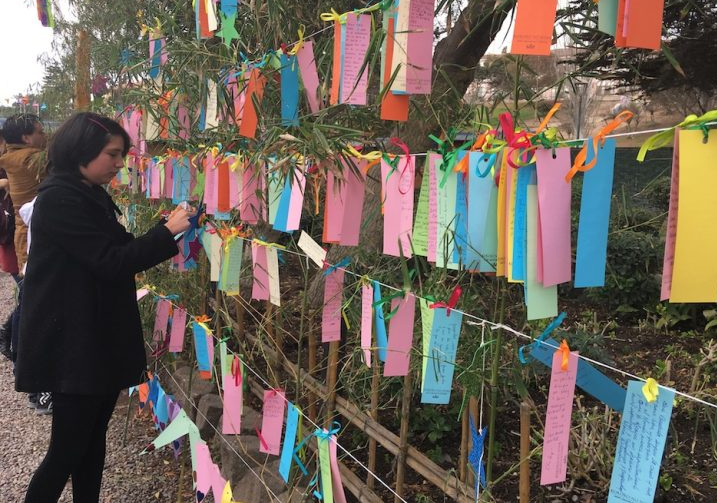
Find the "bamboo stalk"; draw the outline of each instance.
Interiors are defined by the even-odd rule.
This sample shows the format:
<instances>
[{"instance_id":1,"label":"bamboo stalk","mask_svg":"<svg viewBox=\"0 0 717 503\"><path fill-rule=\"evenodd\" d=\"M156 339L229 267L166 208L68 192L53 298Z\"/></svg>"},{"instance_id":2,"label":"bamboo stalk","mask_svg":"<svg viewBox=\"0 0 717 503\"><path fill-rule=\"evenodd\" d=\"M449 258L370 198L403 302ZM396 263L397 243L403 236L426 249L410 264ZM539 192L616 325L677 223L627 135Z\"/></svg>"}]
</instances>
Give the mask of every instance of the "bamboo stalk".
<instances>
[{"instance_id":1,"label":"bamboo stalk","mask_svg":"<svg viewBox=\"0 0 717 503\"><path fill-rule=\"evenodd\" d=\"M406 467L406 456L408 445L408 437L410 422L409 418L412 395L412 377L413 373L409 370L404 378L402 400L401 419L399 443L399 450L397 462L396 491L397 495L394 499L394 503L400 503L399 496L403 497L404 493L404 483Z\"/></svg>"},{"instance_id":2,"label":"bamboo stalk","mask_svg":"<svg viewBox=\"0 0 717 503\"><path fill-rule=\"evenodd\" d=\"M529 503L530 499L530 432L531 412L529 404L525 402L521 402L520 407L520 457L521 463L520 467L519 490L520 503Z\"/></svg>"},{"instance_id":3,"label":"bamboo stalk","mask_svg":"<svg viewBox=\"0 0 717 503\"><path fill-rule=\"evenodd\" d=\"M332 421L333 421L336 397L336 390L338 363L338 358L340 341L333 341L329 343L329 355L327 373L327 384L326 405L324 425L328 430Z\"/></svg>"},{"instance_id":4,"label":"bamboo stalk","mask_svg":"<svg viewBox=\"0 0 717 503\"><path fill-rule=\"evenodd\" d=\"M374 348L372 357L373 361L371 388L370 416L374 421L378 421L378 411L379 389L380 371L378 363L378 350ZM377 440L369 435L368 469L375 473L376 467ZM367 474L367 484L370 489L374 488L375 479L369 474Z\"/></svg>"},{"instance_id":5,"label":"bamboo stalk","mask_svg":"<svg viewBox=\"0 0 717 503\"><path fill-rule=\"evenodd\" d=\"M310 329L308 332L308 377L313 377L315 374L317 366L317 343L315 331ZM309 392L308 397L309 403L308 412L309 418L316 423L317 418L316 395Z\"/></svg>"},{"instance_id":6,"label":"bamboo stalk","mask_svg":"<svg viewBox=\"0 0 717 503\"><path fill-rule=\"evenodd\" d=\"M486 467L486 476L487 492L490 493L493 470L493 462L495 451L495 423L497 415L498 397L498 388L499 368L501 355L502 335L502 329L498 328L492 332L496 335L495 336L493 347L493 357L491 369L490 392L490 404L489 427L488 449ZM502 324L504 318L505 298L505 290L502 279L498 279L499 317L499 323Z\"/></svg>"}]
</instances>

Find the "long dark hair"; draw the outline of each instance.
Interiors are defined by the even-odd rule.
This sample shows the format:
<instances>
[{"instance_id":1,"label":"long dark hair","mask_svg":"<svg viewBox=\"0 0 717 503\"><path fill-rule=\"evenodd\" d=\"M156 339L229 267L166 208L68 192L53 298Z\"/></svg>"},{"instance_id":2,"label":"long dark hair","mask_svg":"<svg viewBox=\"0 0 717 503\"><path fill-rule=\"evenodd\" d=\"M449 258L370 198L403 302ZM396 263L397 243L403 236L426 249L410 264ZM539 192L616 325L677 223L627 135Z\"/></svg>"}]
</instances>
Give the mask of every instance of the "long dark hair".
<instances>
[{"instance_id":1,"label":"long dark hair","mask_svg":"<svg viewBox=\"0 0 717 503\"><path fill-rule=\"evenodd\" d=\"M85 166L99 155L110 140L112 136L121 136L125 144L121 155L125 156L129 150L131 143L130 137L123 127L112 119L90 112L82 112L74 115L60 126L54 136L48 149L49 169L54 173L64 173L79 174L79 166Z\"/></svg>"}]
</instances>

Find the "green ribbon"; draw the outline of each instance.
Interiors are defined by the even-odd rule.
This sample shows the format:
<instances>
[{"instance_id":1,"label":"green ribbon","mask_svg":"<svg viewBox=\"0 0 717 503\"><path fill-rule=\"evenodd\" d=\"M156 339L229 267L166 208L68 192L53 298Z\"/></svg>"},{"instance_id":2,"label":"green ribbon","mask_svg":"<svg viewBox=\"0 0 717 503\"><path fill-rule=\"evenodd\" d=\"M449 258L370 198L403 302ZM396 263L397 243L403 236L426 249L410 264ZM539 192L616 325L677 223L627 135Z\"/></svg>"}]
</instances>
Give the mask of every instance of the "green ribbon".
<instances>
[{"instance_id":1,"label":"green ribbon","mask_svg":"<svg viewBox=\"0 0 717 503\"><path fill-rule=\"evenodd\" d=\"M709 122L717 122L717 110L712 110L698 117L693 114L689 115L680 123L666 130L649 137L642 145L638 153L637 158L638 162L643 162L648 151L651 151L668 145L673 142L676 128L702 128L704 133Z\"/></svg>"}]
</instances>

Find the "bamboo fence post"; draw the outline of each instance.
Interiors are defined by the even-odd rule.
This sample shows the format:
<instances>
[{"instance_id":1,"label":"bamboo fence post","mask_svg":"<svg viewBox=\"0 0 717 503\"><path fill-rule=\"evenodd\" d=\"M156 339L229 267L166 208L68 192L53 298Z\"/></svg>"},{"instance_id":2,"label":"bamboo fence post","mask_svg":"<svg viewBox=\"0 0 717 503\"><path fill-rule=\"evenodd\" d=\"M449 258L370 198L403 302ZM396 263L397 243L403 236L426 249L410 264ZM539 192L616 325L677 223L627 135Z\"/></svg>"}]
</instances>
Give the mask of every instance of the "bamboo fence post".
<instances>
[{"instance_id":1,"label":"bamboo fence post","mask_svg":"<svg viewBox=\"0 0 717 503\"><path fill-rule=\"evenodd\" d=\"M469 400L469 404L468 408L469 412L469 417L472 417L475 422L476 429L480 426L478 425L479 411L479 404L477 399L475 396L471 396ZM472 470L467 470L467 474L466 481L467 485L471 487L475 487L475 475ZM472 450L473 446L473 437L469 432L468 453ZM469 430L470 432L470 421L469 423Z\"/></svg>"},{"instance_id":2,"label":"bamboo fence post","mask_svg":"<svg viewBox=\"0 0 717 503\"><path fill-rule=\"evenodd\" d=\"M236 318L236 322L237 332L235 336L236 340L238 341L242 340L245 330L245 310L241 301L241 297L238 293L235 298Z\"/></svg>"},{"instance_id":3,"label":"bamboo fence post","mask_svg":"<svg viewBox=\"0 0 717 503\"><path fill-rule=\"evenodd\" d=\"M373 362L372 371L371 391L370 412L370 416L374 421L378 421L378 414L379 384L380 378L379 367L378 350L374 348L372 358ZM377 441L373 436L369 436L369 440L368 467L370 471L375 473L376 465ZM373 491L375 484L375 478L367 473L367 486Z\"/></svg>"},{"instance_id":4,"label":"bamboo fence post","mask_svg":"<svg viewBox=\"0 0 717 503\"><path fill-rule=\"evenodd\" d=\"M519 490L520 503L529 503L530 499L530 434L531 412L529 404L524 401L520 405L520 457L521 463L520 467Z\"/></svg>"},{"instance_id":5,"label":"bamboo fence post","mask_svg":"<svg viewBox=\"0 0 717 503\"><path fill-rule=\"evenodd\" d=\"M394 503L400 503L399 496L403 497L404 493L404 483L406 467L406 455L408 447L409 419L412 394L412 378L413 374L410 370L404 378L403 389L401 413L401 420L399 442L399 449L397 463L396 491L397 495L394 499Z\"/></svg>"},{"instance_id":6,"label":"bamboo fence post","mask_svg":"<svg viewBox=\"0 0 717 503\"><path fill-rule=\"evenodd\" d=\"M467 478L467 460L469 449L469 440L471 437L469 425L469 408L464 406L461 415L461 437L459 463L459 480L462 482L466 482Z\"/></svg>"},{"instance_id":7,"label":"bamboo fence post","mask_svg":"<svg viewBox=\"0 0 717 503\"><path fill-rule=\"evenodd\" d=\"M90 104L90 60L91 40L87 30L79 29L77 36L76 69L75 94L75 98L74 109L80 111L85 111L89 110Z\"/></svg>"},{"instance_id":8,"label":"bamboo fence post","mask_svg":"<svg viewBox=\"0 0 717 503\"><path fill-rule=\"evenodd\" d=\"M326 402L325 419L324 424L328 430L333 419L335 405L338 362L338 358L340 341L333 341L329 343L329 353L327 373L327 391Z\"/></svg>"}]
</instances>

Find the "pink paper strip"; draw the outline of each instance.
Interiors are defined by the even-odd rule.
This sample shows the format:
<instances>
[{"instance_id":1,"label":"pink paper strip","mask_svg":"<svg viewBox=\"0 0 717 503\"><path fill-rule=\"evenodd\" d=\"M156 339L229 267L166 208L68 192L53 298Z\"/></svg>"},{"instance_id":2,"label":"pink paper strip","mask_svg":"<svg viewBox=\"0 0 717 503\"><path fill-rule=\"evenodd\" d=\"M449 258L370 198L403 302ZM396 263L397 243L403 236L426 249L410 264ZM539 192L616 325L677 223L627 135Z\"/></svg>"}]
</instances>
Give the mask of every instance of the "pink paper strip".
<instances>
[{"instance_id":1,"label":"pink paper strip","mask_svg":"<svg viewBox=\"0 0 717 503\"><path fill-rule=\"evenodd\" d=\"M679 195L679 129L675 128L670 194L669 207L663 264L663 269L661 287L661 301L669 300L671 294L672 276L673 271L677 226Z\"/></svg>"},{"instance_id":2,"label":"pink paper strip","mask_svg":"<svg viewBox=\"0 0 717 503\"><path fill-rule=\"evenodd\" d=\"M362 220L362 215L365 190L365 177L363 174L366 170L367 161L359 161L355 163L357 168L361 174L357 174L346 166L344 173L344 183L342 184L341 193L344 203L341 235L340 244L344 246L357 246L359 243L359 239Z\"/></svg>"},{"instance_id":3,"label":"pink paper strip","mask_svg":"<svg viewBox=\"0 0 717 503\"><path fill-rule=\"evenodd\" d=\"M178 134L179 138L183 140L188 140L190 136L191 128L191 117L188 109L186 105L180 104L177 108Z\"/></svg>"},{"instance_id":4,"label":"pink paper strip","mask_svg":"<svg viewBox=\"0 0 717 503\"><path fill-rule=\"evenodd\" d=\"M250 224L256 224L261 219L266 219L266 207L265 184L264 179L266 175L264 168L258 168L254 166L247 166L243 173L242 200L240 206L240 219Z\"/></svg>"},{"instance_id":5,"label":"pink paper strip","mask_svg":"<svg viewBox=\"0 0 717 503\"><path fill-rule=\"evenodd\" d=\"M565 177L571 168L570 147L554 149L555 158L551 149L538 149L536 153L538 201L540 216L540 233L542 244L543 274L543 285L547 287L571 281L572 261L571 236L571 183L566 183Z\"/></svg>"},{"instance_id":6,"label":"pink paper strip","mask_svg":"<svg viewBox=\"0 0 717 503\"><path fill-rule=\"evenodd\" d=\"M195 456L196 466L194 467L196 472L196 491L206 495L211 490L212 480L214 473L213 464L208 446L205 442L201 441L195 443L194 447L195 451Z\"/></svg>"},{"instance_id":7,"label":"pink paper strip","mask_svg":"<svg viewBox=\"0 0 717 503\"><path fill-rule=\"evenodd\" d=\"M210 152L205 158L203 163L205 179L204 198L204 202L206 205L206 213L212 215L217 212L218 202L218 171L215 165L213 156Z\"/></svg>"},{"instance_id":8,"label":"pink paper strip","mask_svg":"<svg viewBox=\"0 0 717 503\"><path fill-rule=\"evenodd\" d=\"M304 198L305 182L306 182L305 169L305 165L298 165L294 172L294 177L292 185L292 189L287 218L286 230L289 231L298 230L300 226L300 222Z\"/></svg>"},{"instance_id":9,"label":"pink paper strip","mask_svg":"<svg viewBox=\"0 0 717 503\"><path fill-rule=\"evenodd\" d=\"M568 367L565 371L561 369L562 355L561 351L556 351L553 356L551 377L545 425L543 453L541 475L541 486L566 481L569 441L573 401L578 365L578 352L571 352L568 361Z\"/></svg>"},{"instance_id":10,"label":"pink paper strip","mask_svg":"<svg viewBox=\"0 0 717 503\"><path fill-rule=\"evenodd\" d=\"M165 161L163 169L164 169L164 178L163 197L170 199L173 197L174 183L173 184L174 159L170 158Z\"/></svg>"},{"instance_id":11,"label":"pink paper strip","mask_svg":"<svg viewBox=\"0 0 717 503\"><path fill-rule=\"evenodd\" d=\"M169 312L171 304L168 300L160 299L157 303L155 322L153 332L153 341L157 342L161 342L165 341L168 324Z\"/></svg>"},{"instance_id":12,"label":"pink paper strip","mask_svg":"<svg viewBox=\"0 0 717 503\"><path fill-rule=\"evenodd\" d=\"M173 314L169 345L168 351L174 353L178 353L183 351L184 338L185 334L187 313L183 308L176 307Z\"/></svg>"},{"instance_id":13,"label":"pink paper strip","mask_svg":"<svg viewBox=\"0 0 717 503\"><path fill-rule=\"evenodd\" d=\"M161 196L162 187L161 185L160 170L158 164L151 160L150 169L150 199L159 199Z\"/></svg>"},{"instance_id":14,"label":"pink paper strip","mask_svg":"<svg viewBox=\"0 0 717 503\"><path fill-rule=\"evenodd\" d=\"M346 17L346 23L341 27L345 35L342 49L343 53L343 70L340 103L346 103L356 105L366 105L367 98L368 66L361 71L371 37L371 14L358 15L349 12ZM433 33L431 28L431 38Z\"/></svg>"},{"instance_id":15,"label":"pink paper strip","mask_svg":"<svg viewBox=\"0 0 717 503\"><path fill-rule=\"evenodd\" d=\"M322 342L329 342L341 340L341 318L342 296L345 271L337 269L330 273L325 277L324 302L322 316Z\"/></svg>"},{"instance_id":16,"label":"pink paper strip","mask_svg":"<svg viewBox=\"0 0 717 503\"><path fill-rule=\"evenodd\" d=\"M229 177L229 185L230 207L234 209L239 207L240 201L240 182L242 175L241 169L237 169L233 171L230 168ZM230 166L235 162L235 157L231 155L228 159Z\"/></svg>"},{"instance_id":17,"label":"pink paper strip","mask_svg":"<svg viewBox=\"0 0 717 503\"><path fill-rule=\"evenodd\" d=\"M543 245L541 227L540 208L538 205L538 214L536 215L537 221L536 248L537 246L536 255L536 279L539 283L543 284Z\"/></svg>"},{"instance_id":18,"label":"pink paper strip","mask_svg":"<svg viewBox=\"0 0 717 503\"><path fill-rule=\"evenodd\" d=\"M364 361L369 368L371 367L371 354L372 332L373 310L372 306L373 302L373 287L369 284L364 284L362 288L361 333L361 346L363 353Z\"/></svg>"},{"instance_id":19,"label":"pink paper strip","mask_svg":"<svg viewBox=\"0 0 717 503\"><path fill-rule=\"evenodd\" d=\"M337 442L336 438L333 434L330 438L329 448L329 452L332 481L332 490L335 503L346 503L346 499L339 467L338 465L337 450Z\"/></svg>"},{"instance_id":20,"label":"pink paper strip","mask_svg":"<svg viewBox=\"0 0 717 503\"><path fill-rule=\"evenodd\" d=\"M341 239L344 211L344 203L339 183L335 178L333 173L329 171L326 178L325 212L323 241L329 243L338 243Z\"/></svg>"},{"instance_id":21,"label":"pink paper strip","mask_svg":"<svg viewBox=\"0 0 717 503\"><path fill-rule=\"evenodd\" d=\"M212 487L212 492L214 499L214 503L222 503L223 490L226 485L227 481L223 477L219 468L217 464L213 464L213 470L211 479Z\"/></svg>"},{"instance_id":22,"label":"pink paper strip","mask_svg":"<svg viewBox=\"0 0 717 503\"><path fill-rule=\"evenodd\" d=\"M281 438L285 407L286 403L283 390L265 390L264 395L263 418L262 423L260 445L260 452L279 456L281 447Z\"/></svg>"},{"instance_id":23,"label":"pink paper strip","mask_svg":"<svg viewBox=\"0 0 717 503\"><path fill-rule=\"evenodd\" d=\"M400 249L402 249L404 258L410 258L412 254L411 245L413 218L414 180L415 170L415 156L401 156L396 170L392 172L390 166L386 161L382 160L382 182L384 186L384 231L383 250L384 254L395 256L401 256Z\"/></svg>"},{"instance_id":24,"label":"pink paper strip","mask_svg":"<svg viewBox=\"0 0 717 503\"><path fill-rule=\"evenodd\" d=\"M234 376L231 373L224 376L223 382L224 384L224 400L222 424L222 433L227 434L241 434L241 420L243 399L242 380L237 384Z\"/></svg>"},{"instance_id":25,"label":"pink paper strip","mask_svg":"<svg viewBox=\"0 0 717 503\"><path fill-rule=\"evenodd\" d=\"M437 245L438 207L438 186L436 168L437 164L442 162L442 155L435 153L429 153L428 162L429 184L429 208L428 231L427 260L434 263L436 262Z\"/></svg>"},{"instance_id":26,"label":"pink paper strip","mask_svg":"<svg viewBox=\"0 0 717 503\"><path fill-rule=\"evenodd\" d=\"M412 348L416 297L409 293L403 298L397 298L392 300L391 305L391 312L397 309L391 318L389 324L388 344L385 364L384 369L384 376L404 376L408 373L410 360L410 353Z\"/></svg>"},{"instance_id":27,"label":"pink paper strip","mask_svg":"<svg viewBox=\"0 0 717 503\"><path fill-rule=\"evenodd\" d=\"M138 289L136 293L136 300L138 301L148 294L149 292L149 290L145 288L140 288L142 289Z\"/></svg>"},{"instance_id":28,"label":"pink paper strip","mask_svg":"<svg viewBox=\"0 0 717 503\"><path fill-rule=\"evenodd\" d=\"M253 277L253 283L251 300L269 300L269 285L268 264L266 247L258 244L252 243Z\"/></svg>"},{"instance_id":29,"label":"pink paper strip","mask_svg":"<svg viewBox=\"0 0 717 503\"><path fill-rule=\"evenodd\" d=\"M320 105L317 93L319 85L319 81L316 64L314 56L313 41L307 39L297 53L297 58L302 82L307 95L307 99L311 112L315 113L319 111Z\"/></svg>"},{"instance_id":30,"label":"pink paper strip","mask_svg":"<svg viewBox=\"0 0 717 503\"><path fill-rule=\"evenodd\" d=\"M406 92L410 94L431 94L432 69L433 65L434 9L435 0L411 0L410 5L407 40Z\"/></svg>"}]
</instances>

